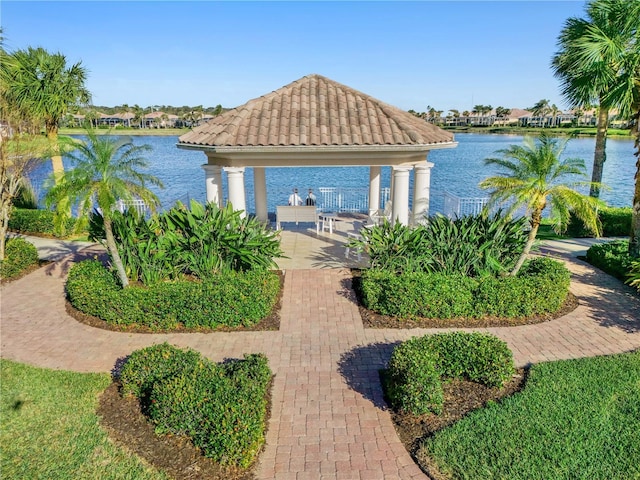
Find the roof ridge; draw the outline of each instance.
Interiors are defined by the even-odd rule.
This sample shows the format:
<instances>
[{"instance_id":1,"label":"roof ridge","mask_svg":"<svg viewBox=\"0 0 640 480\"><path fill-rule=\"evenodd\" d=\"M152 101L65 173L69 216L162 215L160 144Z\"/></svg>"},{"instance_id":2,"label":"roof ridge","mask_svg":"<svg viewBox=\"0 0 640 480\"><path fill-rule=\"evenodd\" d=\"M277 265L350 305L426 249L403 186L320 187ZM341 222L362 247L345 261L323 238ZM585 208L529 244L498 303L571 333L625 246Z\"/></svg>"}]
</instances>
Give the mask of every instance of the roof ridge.
<instances>
[{"instance_id":1,"label":"roof ridge","mask_svg":"<svg viewBox=\"0 0 640 480\"><path fill-rule=\"evenodd\" d=\"M208 122L181 136L179 142L185 144L211 146L281 146L364 145L416 145L453 142L453 135L402 110L353 88L318 74L310 74L305 76L213 118Z\"/></svg>"}]
</instances>

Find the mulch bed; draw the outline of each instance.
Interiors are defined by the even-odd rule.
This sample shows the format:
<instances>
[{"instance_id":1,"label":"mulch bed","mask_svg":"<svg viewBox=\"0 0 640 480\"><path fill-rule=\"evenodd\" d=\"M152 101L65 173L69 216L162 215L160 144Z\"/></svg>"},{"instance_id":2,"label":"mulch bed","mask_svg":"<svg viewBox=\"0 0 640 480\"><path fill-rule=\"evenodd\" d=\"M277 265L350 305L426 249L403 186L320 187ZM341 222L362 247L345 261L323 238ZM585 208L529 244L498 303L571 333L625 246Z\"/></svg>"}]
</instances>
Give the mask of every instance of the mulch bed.
<instances>
[{"instance_id":1,"label":"mulch bed","mask_svg":"<svg viewBox=\"0 0 640 480\"><path fill-rule=\"evenodd\" d=\"M112 383L101 395L97 412L101 424L106 430L113 441L131 451L140 457L147 463L165 472L172 478L179 480L247 480L254 479L255 464L248 469L226 468L203 456L201 450L193 445L190 440L185 437L173 435L156 435L153 426L142 413L138 399L134 397L121 397L118 383Z\"/></svg>"}]
</instances>

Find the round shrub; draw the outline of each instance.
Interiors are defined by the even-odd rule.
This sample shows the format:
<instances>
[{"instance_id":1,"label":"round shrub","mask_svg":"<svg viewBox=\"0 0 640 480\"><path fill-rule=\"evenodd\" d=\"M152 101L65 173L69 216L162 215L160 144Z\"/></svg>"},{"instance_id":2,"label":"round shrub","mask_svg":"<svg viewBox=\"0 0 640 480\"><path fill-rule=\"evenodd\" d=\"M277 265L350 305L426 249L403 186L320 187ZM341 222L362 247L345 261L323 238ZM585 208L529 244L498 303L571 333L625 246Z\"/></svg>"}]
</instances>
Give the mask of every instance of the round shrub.
<instances>
[{"instance_id":1,"label":"round shrub","mask_svg":"<svg viewBox=\"0 0 640 480\"><path fill-rule=\"evenodd\" d=\"M492 387L502 386L513 374L515 370L512 353L504 341L492 335L476 332L471 333L459 332L452 332L421 337L417 342L421 344L418 348L433 352L437 357L438 370L441 376L452 378L462 378Z\"/></svg>"},{"instance_id":2,"label":"round shrub","mask_svg":"<svg viewBox=\"0 0 640 480\"><path fill-rule=\"evenodd\" d=\"M267 390L271 375L265 355L246 355L245 359L217 365L205 360L194 368L188 368L154 382L150 396L149 416L156 425L156 432L186 435L203 451L204 455L223 465L236 465L245 469L254 461L265 441L264 435L267 406Z\"/></svg>"},{"instance_id":3,"label":"round shrub","mask_svg":"<svg viewBox=\"0 0 640 480\"><path fill-rule=\"evenodd\" d=\"M436 354L424 348L420 343L420 339L416 337L402 343L393 350L388 366L386 388L387 396L393 408L402 411L418 415L432 412L437 413L441 412L444 397L439 373L436 367L438 358Z\"/></svg>"},{"instance_id":4,"label":"round shrub","mask_svg":"<svg viewBox=\"0 0 640 480\"><path fill-rule=\"evenodd\" d=\"M203 365L204 360L200 353L189 349L183 350L172 346L167 343L163 343L135 351L129 356L120 373L119 377L124 395L133 395L141 399L144 407L149 405L147 403L152 387L157 383L173 377L181 372L194 370L198 367Z\"/></svg>"},{"instance_id":5,"label":"round shrub","mask_svg":"<svg viewBox=\"0 0 640 480\"><path fill-rule=\"evenodd\" d=\"M441 381L442 377L453 378L462 378L492 387L501 387L515 372L512 353L505 342L492 335L481 333L450 332L446 333L412 338L402 343L394 349L388 365L386 387L387 396L393 408L413 414L419 415L431 412L438 414L442 411L443 395Z\"/></svg>"},{"instance_id":6,"label":"round shrub","mask_svg":"<svg viewBox=\"0 0 640 480\"><path fill-rule=\"evenodd\" d=\"M32 265L38 264L39 260L37 249L33 244L21 238L11 238L6 241L5 248L5 259L0 264L0 278L7 279L17 276Z\"/></svg>"}]
</instances>

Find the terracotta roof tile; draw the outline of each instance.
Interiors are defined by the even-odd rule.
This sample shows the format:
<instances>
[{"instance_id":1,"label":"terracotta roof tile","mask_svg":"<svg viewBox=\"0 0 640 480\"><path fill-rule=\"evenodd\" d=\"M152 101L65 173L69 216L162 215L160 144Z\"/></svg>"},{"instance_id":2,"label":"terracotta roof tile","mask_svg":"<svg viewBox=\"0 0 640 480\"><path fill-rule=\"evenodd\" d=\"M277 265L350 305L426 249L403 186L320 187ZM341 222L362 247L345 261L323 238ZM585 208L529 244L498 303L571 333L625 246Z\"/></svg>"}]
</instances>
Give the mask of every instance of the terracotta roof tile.
<instances>
[{"instance_id":1,"label":"terracotta roof tile","mask_svg":"<svg viewBox=\"0 0 640 480\"><path fill-rule=\"evenodd\" d=\"M453 135L409 113L320 75L313 74L302 78L273 92L249 101L245 104L221 114L180 137L179 143L197 146L311 146L336 145L352 146L363 145L423 145L453 142Z\"/></svg>"}]
</instances>

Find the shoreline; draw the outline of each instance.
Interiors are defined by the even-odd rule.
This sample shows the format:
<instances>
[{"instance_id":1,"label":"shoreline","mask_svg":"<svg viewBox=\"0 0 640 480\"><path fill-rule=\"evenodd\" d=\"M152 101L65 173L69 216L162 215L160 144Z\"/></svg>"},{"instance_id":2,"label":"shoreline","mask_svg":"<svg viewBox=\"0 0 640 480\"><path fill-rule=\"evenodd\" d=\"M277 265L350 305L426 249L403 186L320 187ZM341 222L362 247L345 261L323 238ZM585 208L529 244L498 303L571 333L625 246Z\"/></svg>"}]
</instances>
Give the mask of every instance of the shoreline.
<instances>
[{"instance_id":1,"label":"shoreline","mask_svg":"<svg viewBox=\"0 0 640 480\"><path fill-rule=\"evenodd\" d=\"M575 128L571 127L549 128L500 127L440 127L447 131L461 133L495 134L502 135L527 135L531 134L536 135L543 132L558 136L596 137L597 127L585 127ZM98 135L105 135L109 134L116 135L141 136L180 136L192 130L184 127L180 129L176 128L159 129L147 128L142 129L136 128L119 128L117 129L97 129L95 130ZM630 130L609 129L606 138L633 139L634 137ZM62 135L82 135L87 132L81 128L61 128L58 132Z\"/></svg>"}]
</instances>

